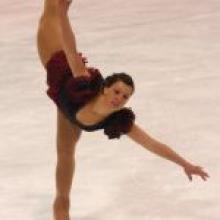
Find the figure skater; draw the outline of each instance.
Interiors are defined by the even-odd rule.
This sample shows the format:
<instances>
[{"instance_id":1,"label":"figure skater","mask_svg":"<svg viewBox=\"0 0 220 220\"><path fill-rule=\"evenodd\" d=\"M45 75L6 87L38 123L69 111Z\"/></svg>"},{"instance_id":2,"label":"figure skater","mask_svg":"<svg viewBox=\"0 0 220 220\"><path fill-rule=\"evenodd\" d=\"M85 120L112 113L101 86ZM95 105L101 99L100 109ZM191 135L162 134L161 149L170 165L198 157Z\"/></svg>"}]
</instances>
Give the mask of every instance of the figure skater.
<instances>
[{"instance_id":1,"label":"figure skater","mask_svg":"<svg viewBox=\"0 0 220 220\"><path fill-rule=\"evenodd\" d=\"M68 15L68 10L71 2L67 0L45 0L44 10L39 22L37 41L39 56L42 63L47 73L47 81L48 87L47 94L57 106L57 155L56 178L56 194L53 206L53 211L55 220L69 220L70 197L69 199L75 167L75 153L76 145L80 137L82 130L91 131L102 129L109 139L118 138L122 135L126 135L146 149L158 155L175 163L181 167L191 181L193 175L199 175L204 181L209 177L202 167L193 164L183 158L166 145L156 140L150 136L135 123L135 115L131 109L124 107L127 102L134 92L135 88L132 78L127 73L116 73L109 76L104 79L99 70L91 67L87 67L87 60L79 52L76 45L75 35L71 27Z\"/></svg>"}]
</instances>

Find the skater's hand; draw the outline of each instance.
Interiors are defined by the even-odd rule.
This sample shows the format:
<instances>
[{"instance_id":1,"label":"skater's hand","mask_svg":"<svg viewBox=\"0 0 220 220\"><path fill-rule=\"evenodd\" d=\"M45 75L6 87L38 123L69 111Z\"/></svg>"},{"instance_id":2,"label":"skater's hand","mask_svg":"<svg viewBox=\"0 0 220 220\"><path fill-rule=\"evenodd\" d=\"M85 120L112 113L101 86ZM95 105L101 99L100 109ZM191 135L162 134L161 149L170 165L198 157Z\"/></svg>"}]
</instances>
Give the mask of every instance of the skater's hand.
<instances>
[{"instance_id":1,"label":"skater's hand","mask_svg":"<svg viewBox=\"0 0 220 220\"><path fill-rule=\"evenodd\" d=\"M79 53L77 54L81 57L83 64L84 62L85 67L88 62L87 56L86 58L80 51Z\"/></svg>"},{"instance_id":2,"label":"skater's hand","mask_svg":"<svg viewBox=\"0 0 220 220\"><path fill-rule=\"evenodd\" d=\"M83 58L82 53L78 53L76 56L76 60L77 66L76 64L74 72L76 76L84 76L89 78L91 75L88 70L86 66L87 61L88 62L86 57L84 57Z\"/></svg>"},{"instance_id":3,"label":"skater's hand","mask_svg":"<svg viewBox=\"0 0 220 220\"><path fill-rule=\"evenodd\" d=\"M196 175L201 177L205 182L206 180L209 176L207 172L203 171L203 168L199 166L196 166L191 164L187 164L184 168L184 171L188 177L191 182L192 180L192 175Z\"/></svg>"}]
</instances>

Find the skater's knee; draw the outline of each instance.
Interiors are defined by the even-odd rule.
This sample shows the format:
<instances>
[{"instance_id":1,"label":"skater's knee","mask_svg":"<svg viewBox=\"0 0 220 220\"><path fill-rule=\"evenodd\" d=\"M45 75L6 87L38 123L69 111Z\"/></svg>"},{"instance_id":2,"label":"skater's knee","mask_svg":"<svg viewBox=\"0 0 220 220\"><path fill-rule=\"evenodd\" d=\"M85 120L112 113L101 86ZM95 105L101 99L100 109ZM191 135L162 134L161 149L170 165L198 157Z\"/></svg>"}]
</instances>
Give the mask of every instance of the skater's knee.
<instances>
[{"instance_id":1,"label":"skater's knee","mask_svg":"<svg viewBox=\"0 0 220 220\"><path fill-rule=\"evenodd\" d=\"M67 196L60 195L56 197L54 203L54 208L57 210L67 210L65 211L69 210L70 202L70 200L68 196Z\"/></svg>"},{"instance_id":2,"label":"skater's knee","mask_svg":"<svg viewBox=\"0 0 220 220\"><path fill-rule=\"evenodd\" d=\"M57 143L57 153L60 154L68 156L69 154L69 156L74 154L77 142L77 140L73 140L69 141L68 140L64 140Z\"/></svg>"}]
</instances>

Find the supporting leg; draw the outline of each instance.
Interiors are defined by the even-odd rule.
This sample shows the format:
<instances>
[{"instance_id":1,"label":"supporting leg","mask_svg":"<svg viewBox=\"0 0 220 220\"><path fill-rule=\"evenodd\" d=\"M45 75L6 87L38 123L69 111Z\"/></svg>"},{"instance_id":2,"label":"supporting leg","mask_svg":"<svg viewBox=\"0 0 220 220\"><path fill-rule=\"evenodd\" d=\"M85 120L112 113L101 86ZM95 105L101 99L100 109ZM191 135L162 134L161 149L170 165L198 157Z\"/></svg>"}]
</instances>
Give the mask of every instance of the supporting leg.
<instances>
[{"instance_id":1,"label":"supporting leg","mask_svg":"<svg viewBox=\"0 0 220 220\"><path fill-rule=\"evenodd\" d=\"M72 125L58 109L57 126L57 155L56 178L56 195L53 206L54 218L56 220L70 220L69 212L70 204L70 200L69 196L71 189L72 184L72 180L74 176L75 166L75 152L76 144L80 136L81 132L79 128Z\"/></svg>"}]
</instances>

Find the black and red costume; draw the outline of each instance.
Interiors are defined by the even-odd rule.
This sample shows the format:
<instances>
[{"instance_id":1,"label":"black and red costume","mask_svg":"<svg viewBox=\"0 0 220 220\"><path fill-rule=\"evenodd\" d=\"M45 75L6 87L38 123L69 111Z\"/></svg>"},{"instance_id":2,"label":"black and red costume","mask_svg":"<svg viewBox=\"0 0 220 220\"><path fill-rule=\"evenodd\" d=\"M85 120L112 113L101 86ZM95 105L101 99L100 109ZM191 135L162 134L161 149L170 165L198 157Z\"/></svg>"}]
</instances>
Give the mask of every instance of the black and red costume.
<instances>
[{"instance_id":1,"label":"black and red costume","mask_svg":"<svg viewBox=\"0 0 220 220\"><path fill-rule=\"evenodd\" d=\"M123 134L125 134L129 132L134 122L135 118L133 111L129 108L123 108L109 115L105 119L98 123L91 125L85 125L80 122L76 119L76 113L93 98L98 95L102 86L104 80L101 74L98 69L92 68L87 68L91 76L89 77L82 76L74 77L68 64L64 51L61 50L54 53L48 62L46 66L47 74L47 81L48 87L47 94L55 103L58 107L70 121L74 124L78 126L82 129L88 131L94 131L100 129L104 129L104 133L108 136L109 139L115 138L119 138Z\"/></svg>"}]
</instances>

